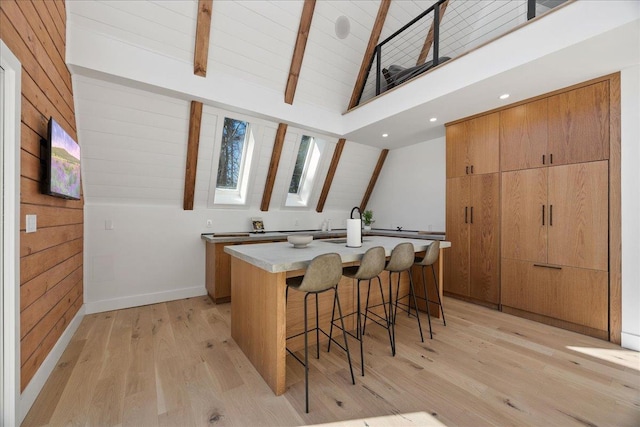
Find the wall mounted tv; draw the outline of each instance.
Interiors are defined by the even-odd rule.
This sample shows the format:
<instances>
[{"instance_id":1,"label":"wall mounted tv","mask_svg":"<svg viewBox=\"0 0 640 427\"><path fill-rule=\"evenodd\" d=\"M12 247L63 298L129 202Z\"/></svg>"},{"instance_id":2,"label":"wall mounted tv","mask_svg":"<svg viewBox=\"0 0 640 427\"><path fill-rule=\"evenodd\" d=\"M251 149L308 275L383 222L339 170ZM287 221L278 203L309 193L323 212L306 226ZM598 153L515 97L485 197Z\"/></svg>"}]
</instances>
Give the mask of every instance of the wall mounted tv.
<instances>
[{"instance_id":1,"label":"wall mounted tv","mask_svg":"<svg viewBox=\"0 0 640 427\"><path fill-rule=\"evenodd\" d=\"M41 155L42 177L41 181L42 189L42 193L61 198L80 200L80 145L51 117L48 124L48 134L47 139L41 139Z\"/></svg>"}]
</instances>

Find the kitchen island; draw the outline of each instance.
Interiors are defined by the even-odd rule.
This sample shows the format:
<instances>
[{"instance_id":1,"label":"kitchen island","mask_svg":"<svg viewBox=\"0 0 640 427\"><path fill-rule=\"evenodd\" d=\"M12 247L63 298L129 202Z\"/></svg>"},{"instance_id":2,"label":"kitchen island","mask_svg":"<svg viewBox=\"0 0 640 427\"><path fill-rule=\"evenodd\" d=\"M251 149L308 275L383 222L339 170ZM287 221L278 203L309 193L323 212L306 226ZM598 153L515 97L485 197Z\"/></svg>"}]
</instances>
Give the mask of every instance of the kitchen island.
<instances>
[{"instance_id":1,"label":"kitchen island","mask_svg":"<svg viewBox=\"0 0 640 427\"><path fill-rule=\"evenodd\" d=\"M229 246L224 249L231 257L231 331L232 337L277 396L284 393L286 385L286 337L300 330L303 321L302 298L298 295L290 295L288 305L285 300L286 278L303 275L306 267L313 258L324 253L337 252L341 257L344 265L356 265L368 248L376 246L384 246L387 257L398 243L411 242L416 253L425 251L432 240L379 236L364 236L363 247L355 248L346 247L343 239L314 240L307 247L298 249L287 242ZM344 313L355 312L356 291L353 280L343 277L338 287ZM319 310L321 326L329 324L333 299L331 292L322 295ZM450 242L440 241L439 282L442 283L443 265L443 250L451 246ZM293 340L288 347L299 350L301 342ZM401 287L406 289L406 278ZM316 316L312 309L309 316Z\"/></svg>"}]
</instances>

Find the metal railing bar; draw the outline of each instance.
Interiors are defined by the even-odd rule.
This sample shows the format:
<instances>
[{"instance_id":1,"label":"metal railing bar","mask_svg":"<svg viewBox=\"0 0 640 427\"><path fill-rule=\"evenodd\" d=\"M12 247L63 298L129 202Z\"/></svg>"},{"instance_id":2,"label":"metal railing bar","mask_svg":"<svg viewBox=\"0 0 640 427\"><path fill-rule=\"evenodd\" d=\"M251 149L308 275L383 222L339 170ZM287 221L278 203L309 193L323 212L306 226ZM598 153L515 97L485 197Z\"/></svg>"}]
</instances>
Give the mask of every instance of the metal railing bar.
<instances>
[{"instance_id":1,"label":"metal railing bar","mask_svg":"<svg viewBox=\"0 0 640 427\"><path fill-rule=\"evenodd\" d=\"M396 36L404 31L418 21L423 17L428 14L437 6L439 7L445 0L440 0L431 6L425 11L420 14L404 26L382 41L379 45L383 45Z\"/></svg>"}]
</instances>

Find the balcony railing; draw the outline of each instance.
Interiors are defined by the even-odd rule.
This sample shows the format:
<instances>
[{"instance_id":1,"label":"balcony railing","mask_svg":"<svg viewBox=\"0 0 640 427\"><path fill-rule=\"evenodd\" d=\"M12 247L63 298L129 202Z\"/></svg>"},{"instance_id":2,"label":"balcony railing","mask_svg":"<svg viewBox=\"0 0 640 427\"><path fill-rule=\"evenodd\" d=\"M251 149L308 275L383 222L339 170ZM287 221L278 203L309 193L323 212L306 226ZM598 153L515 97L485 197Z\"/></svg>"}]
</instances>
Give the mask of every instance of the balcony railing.
<instances>
[{"instance_id":1,"label":"balcony railing","mask_svg":"<svg viewBox=\"0 0 640 427\"><path fill-rule=\"evenodd\" d=\"M427 71L448 60L454 58L506 33L521 24L567 1L562 0L439 0L429 8L377 45L375 52L370 62L366 81L359 98L359 104L372 98Z\"/></svg>"}]
</instances>

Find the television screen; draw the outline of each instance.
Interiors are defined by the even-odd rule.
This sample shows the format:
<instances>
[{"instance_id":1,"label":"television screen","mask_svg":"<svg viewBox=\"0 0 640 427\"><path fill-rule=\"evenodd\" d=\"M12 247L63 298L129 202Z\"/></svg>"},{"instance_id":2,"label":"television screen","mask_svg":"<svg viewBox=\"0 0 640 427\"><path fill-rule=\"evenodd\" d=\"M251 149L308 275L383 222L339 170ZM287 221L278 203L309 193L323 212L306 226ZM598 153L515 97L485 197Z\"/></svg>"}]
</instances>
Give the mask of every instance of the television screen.
<instances>
[{"instance_id":1,"label":"television screen","mask_svg":"<svg viewBox=\"0 0 640 427\"><path fill-rule=\"evenodd\" d=\"M44 169L43 192L54 196L72 199L80 199L80 145L69 135L65 131L52 117L49 122L48 131L48 141L45 141L45 152L42 159L44 164Z\"/></svg>"}]
</instances>

